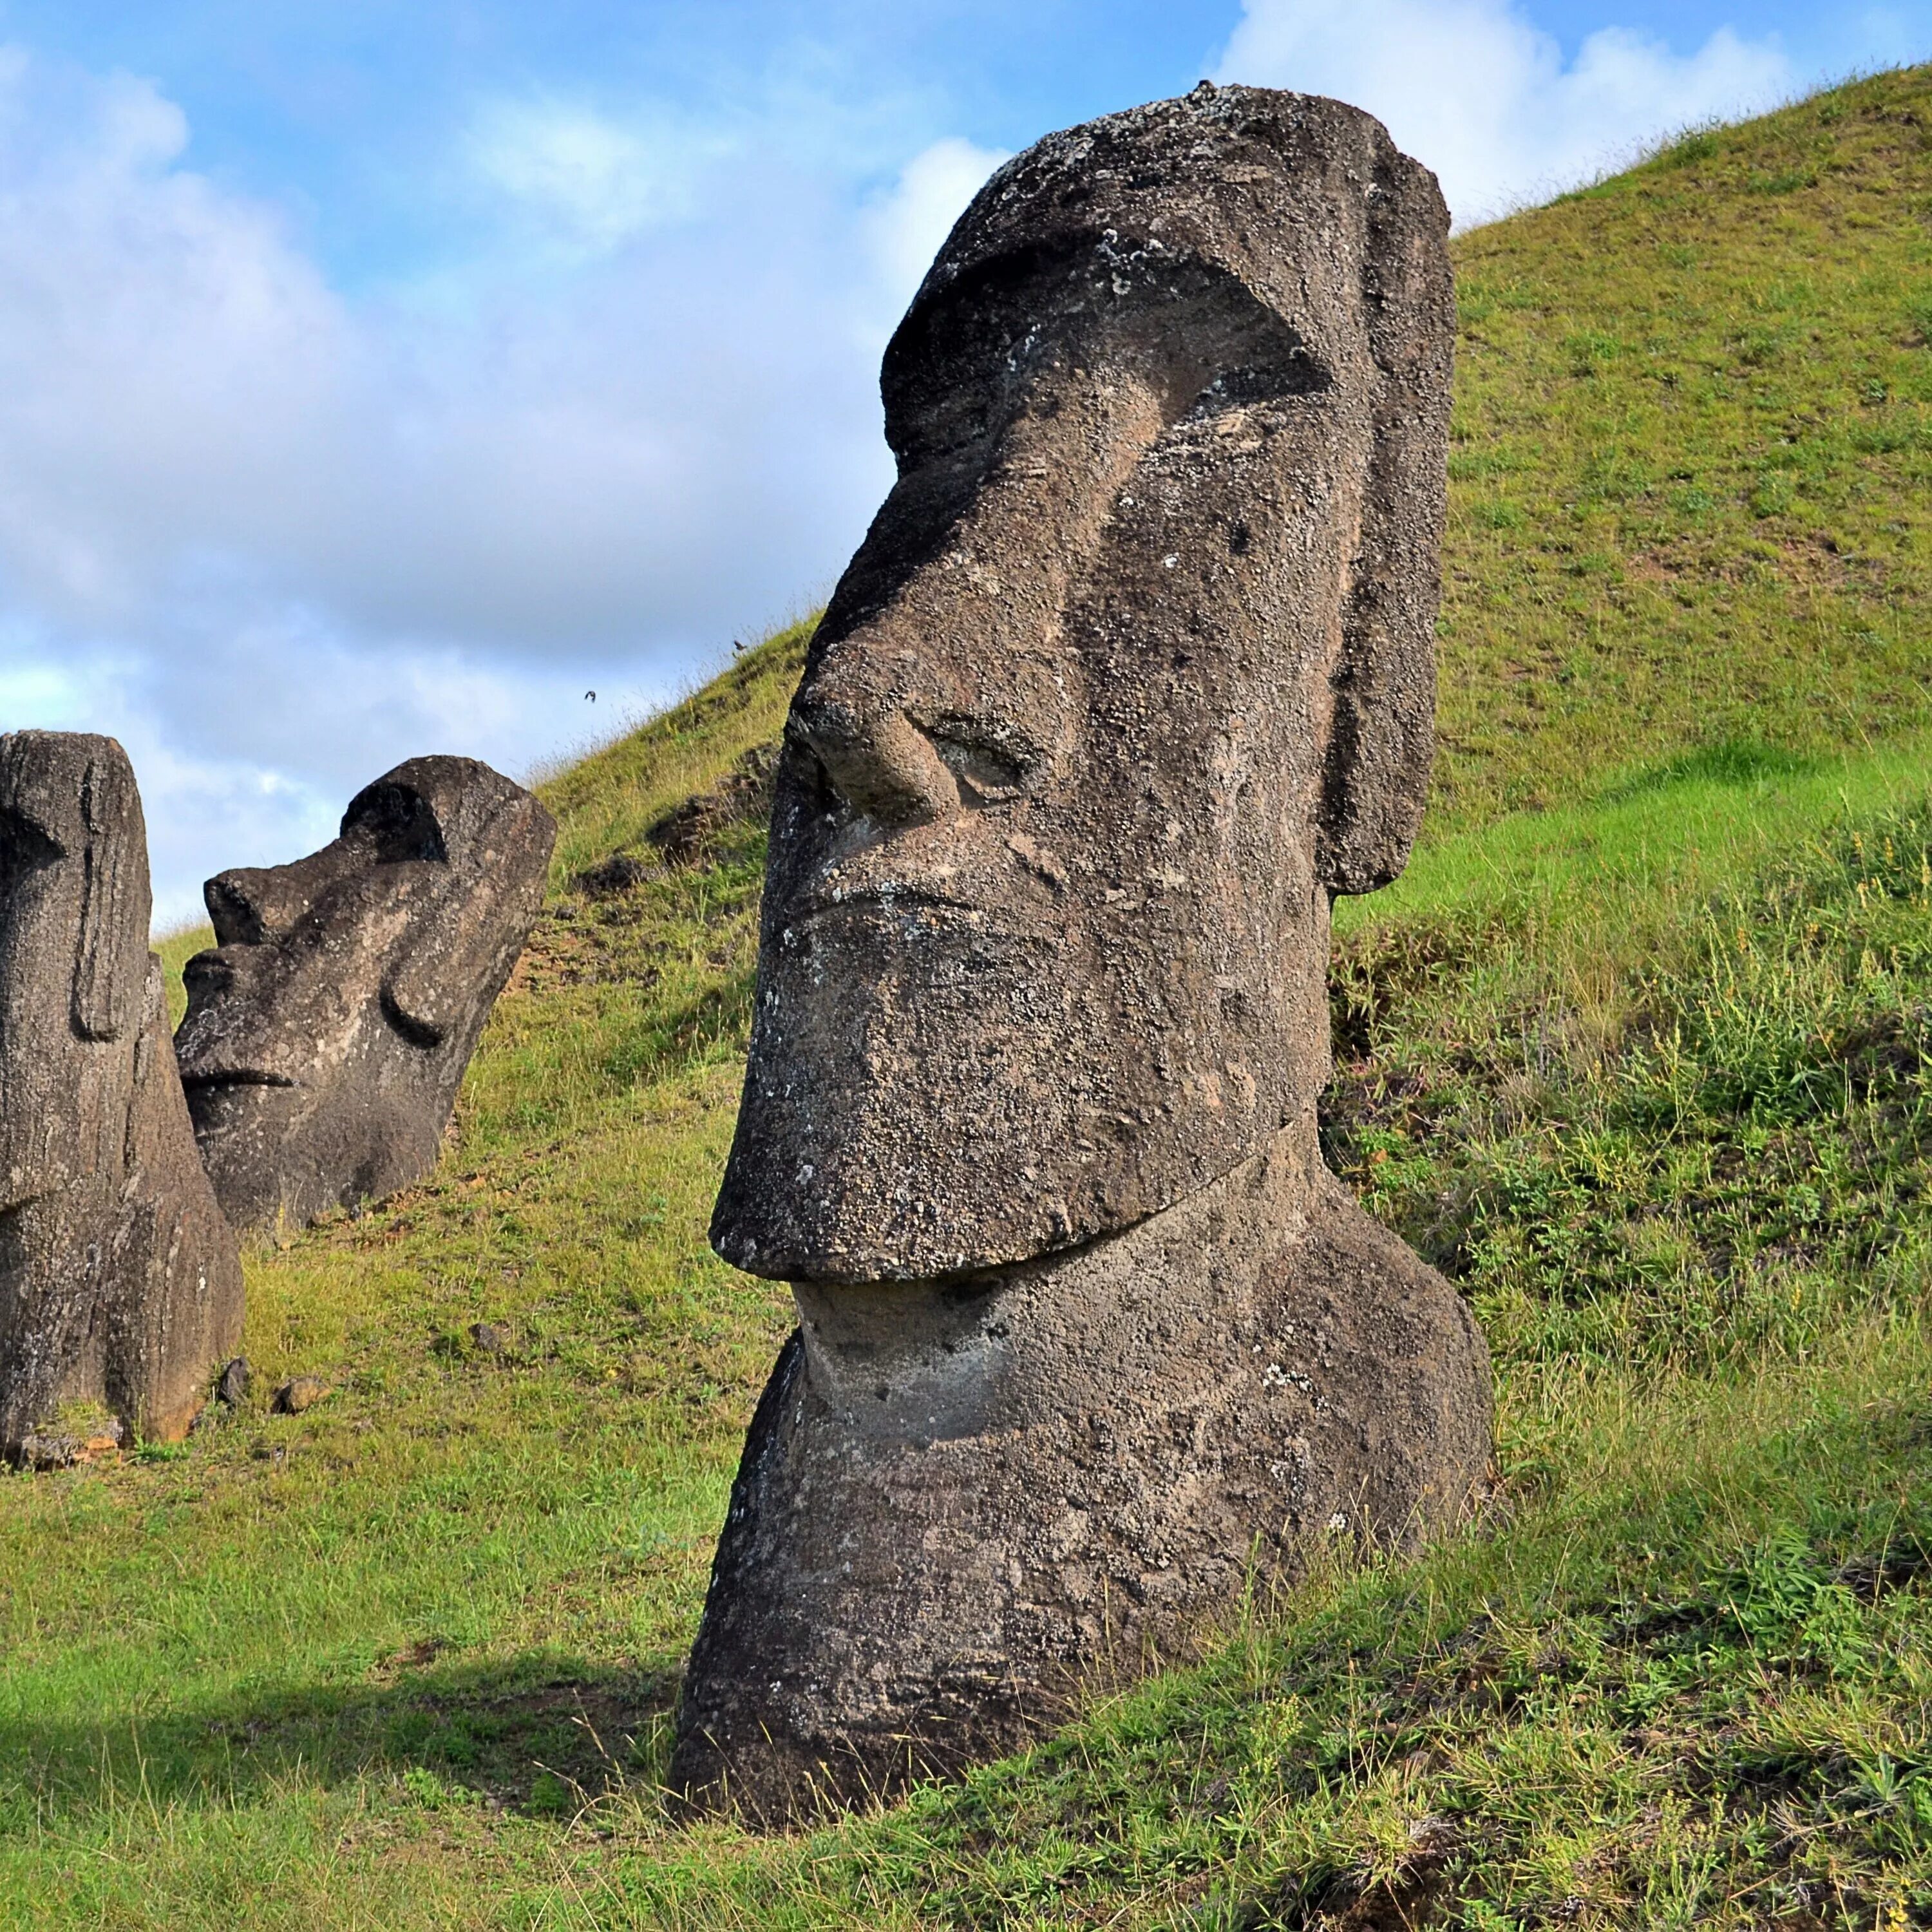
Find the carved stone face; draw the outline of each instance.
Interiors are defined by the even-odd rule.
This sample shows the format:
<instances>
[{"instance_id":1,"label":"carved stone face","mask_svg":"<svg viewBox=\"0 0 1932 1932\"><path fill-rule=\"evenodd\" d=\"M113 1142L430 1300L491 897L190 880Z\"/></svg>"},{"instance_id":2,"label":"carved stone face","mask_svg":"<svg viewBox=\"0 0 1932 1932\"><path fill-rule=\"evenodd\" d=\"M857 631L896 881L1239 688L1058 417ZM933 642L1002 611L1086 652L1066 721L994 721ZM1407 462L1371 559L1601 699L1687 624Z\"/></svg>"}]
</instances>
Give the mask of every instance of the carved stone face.
<instances>
[{"instance_id":1,"label":"carved stone face","mask_svg":"<svg viewBox=\"0 0 1932 1932\"><path fill-rule=\"evenodd\" d=\"M0 737L0 1457L25 1458L32 1434L68 1400L104 1401L142 1436L171 1440L184 1433L202 1404L210 1371L239 1341L244 1288L236 1245L199 1163L169 1043L160 965L147 950L151 905L142 810L127 756L112 739L81 734L24 731Z\"/></svg>"},{"instance_id":2,"label":"carved stone face","mask_svg":"<svg viewBox=\"0 0 1932 1932\"><path fill-rule=\"evenodd\" d=\"M25 730L0 738L0 1211L89 1175L118 1168L147 968L150 904L143 814L125 752L110 738Z\"/></svg>"},{"instance_id":3,"label":"carved stone face","mask_svg":"<svg viewBox=\"0 0 1932 1932\"><path fill-rule=\"evenodd\" d=\"M232 870L208 882L204 893L219 944L184 969L190 1006L176 1042L199 1143L224 1208L238 1226L308 1221L328 1208L386 1194L432 1166L458 1087L488 1012L520 952L541 901L555 825L530 794L476 760L432 756L399 765L352 800L337 841L306 859L278 868Z\"/></svg>"},{"instance_id":4,"label":"carved stone face","mask_svg":"<svg viewBox=\"0 0 1932 1932\"><path fill-rule=\"evenodd\" d=\"M1370 890L1400 871L1420 818L1432 745L1433 624L1448 393L1447 218L1433 182L1368 117L1335 103L1232 88L1104 121L1041 144L994 176L954 232L886 354L883 388L900 478L832 598L792 710L776 790L752 1051L737 1135L712 1229L720 1252L752 1272L803 1281L925 1278L1001 1265L1118 1230L1205 1186L1312 1108L1330 1061L1324 985L1330 893Z\"/></svg>"}]
</instances>

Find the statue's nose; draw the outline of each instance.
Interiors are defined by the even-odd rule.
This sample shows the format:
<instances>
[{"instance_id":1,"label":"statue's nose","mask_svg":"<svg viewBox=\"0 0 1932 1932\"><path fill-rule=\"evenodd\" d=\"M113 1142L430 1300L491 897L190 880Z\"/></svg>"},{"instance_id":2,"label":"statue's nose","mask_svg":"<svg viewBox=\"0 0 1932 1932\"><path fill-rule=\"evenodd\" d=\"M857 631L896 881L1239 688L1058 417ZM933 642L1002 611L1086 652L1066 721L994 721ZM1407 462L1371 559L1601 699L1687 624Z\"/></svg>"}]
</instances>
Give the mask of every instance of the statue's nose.
<instances>
[{"instance_id":1,"label":"statue's nose","mask_svg":"<svg viewBox=\"0 0 1932 1932\"><path fill-rule=\"evenodd\" d=\"M843 676L836 661L862 662L866 654L860 636L842 640L812 686L794 704L790 730L819 760L833 788L850 808L886 827L930 823L960 808L959 784L930 736L909 715L904 700L866 690L861 678Z\"/></svg>"},{"instance_id":2,"label":"statue's nose","mask_svg":"<svg viewBox=\"0 0 1932 1932\"><path fill-rule=\"evenodd\" d=\"M290 928L306 906L308 897L286 878L292 867L272 869L238 868L226 872L208 880L204 886L204 898L219 946L260 944Z\"/></svg>"}]
</instances>

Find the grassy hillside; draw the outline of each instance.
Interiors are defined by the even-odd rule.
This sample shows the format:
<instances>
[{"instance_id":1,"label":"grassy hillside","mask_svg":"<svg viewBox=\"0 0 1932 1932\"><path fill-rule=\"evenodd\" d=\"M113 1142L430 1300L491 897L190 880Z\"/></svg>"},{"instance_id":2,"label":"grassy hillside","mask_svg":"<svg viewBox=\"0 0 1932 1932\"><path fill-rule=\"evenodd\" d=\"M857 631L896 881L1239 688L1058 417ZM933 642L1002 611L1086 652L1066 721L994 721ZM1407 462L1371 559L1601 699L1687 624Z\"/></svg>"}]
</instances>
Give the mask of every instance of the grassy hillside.
<instances>
[{"instance_id":1,"label":"grassy hillside","mask_svg":"<svg viewBox=\"0 0 1932 1932\"><path fill-rule=\"evenodd\" d=\"M1444 681L1437 830L1577 795L1600 778L1606 758L1663 759L1686 743L1738 737L1812 751L1864 742L1932 719L1922 642L1932 594L1932 423L1927 372L1932 332L1932 112L1923 69L1836 91L1746 127L1690 135L1646 166L1544 208L1469 234L1456 244L1460 332L1443 649Z\"/></svg>"},{"instance_id":2,"label":"grassy hillside","mask_svg":"<svg viewBox=\"0 0 1932 1932\"><path fill-rule=\"evenodd\" d=\"M1932 70L1862 82L1744 128L1695 136L1630 176L1460 240L1462 311L1436 809L1408 878L1342 920L1329 1154L1370 1204L1470 1294L1498 1357L1502 1489L1478 1532L1414 1565L1328 1568L1302 1592L1028 1756L806 1838L671 1828L658 1803L668 1714L744 1420L788 1318L784 1298L718 1264L703 1235L736 1097L763 837L726 783L745 752L775 736L802 644L786 633L672 713L550 783L565 830L544 920L477 1058L438 1174L385 1208L248 1257L256 1384L316 1370L336 1393L298 1419L254 1404L167 1454L0 1485L0 1925L189 1927L1816 1925L1932 1923L1932 1340L1922 1326L1932 1144L1923 1076L1932 1012L1932 713L1926 707L1924 482L1932 392ZM661 867L649 830L692 796L686 864Z\"/></svg>"}]
</instances>

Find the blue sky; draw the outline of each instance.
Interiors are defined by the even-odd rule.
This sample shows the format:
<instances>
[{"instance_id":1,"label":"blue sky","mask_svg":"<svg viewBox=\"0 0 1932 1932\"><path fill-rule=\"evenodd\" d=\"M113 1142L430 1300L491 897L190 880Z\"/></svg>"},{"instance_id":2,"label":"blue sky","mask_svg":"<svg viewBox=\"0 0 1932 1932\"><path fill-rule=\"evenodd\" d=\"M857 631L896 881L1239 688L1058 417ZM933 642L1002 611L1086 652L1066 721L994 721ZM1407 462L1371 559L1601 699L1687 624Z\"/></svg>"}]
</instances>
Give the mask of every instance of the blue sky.
<instances>
[{"instance_id":1,"label":"blue sky","mask_svg":"<svg viewBox=\"0 0 1932 1932\"><path fill-rule=\"evenodd\" d=\"M320 842L360 783L415 752L470 751L520 773L672 692L729 648L829 588L889 480L874 389L878 351L945 228L998 159L1048 130L1214 76L1342 94L1370 108L1438 172L1466 224L1597 172L1672 127L1761 106L1848 71L1932 55L1932 0L1868 8L1641 0L1235 0L1235 4L931 0L387 4L0 0L0 723L112 730L134 754L147 805L161 920L190 914L207 872L291 856Z\"/></svg>"}]
</instances>

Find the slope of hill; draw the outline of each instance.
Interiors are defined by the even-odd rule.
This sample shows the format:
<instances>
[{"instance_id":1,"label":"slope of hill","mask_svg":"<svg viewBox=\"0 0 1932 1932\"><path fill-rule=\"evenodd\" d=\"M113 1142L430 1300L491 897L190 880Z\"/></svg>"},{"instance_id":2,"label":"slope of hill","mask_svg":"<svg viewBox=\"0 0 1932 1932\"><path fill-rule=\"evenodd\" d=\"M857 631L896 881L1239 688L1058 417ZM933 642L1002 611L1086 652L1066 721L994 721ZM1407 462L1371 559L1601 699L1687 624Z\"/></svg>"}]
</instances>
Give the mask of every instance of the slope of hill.
<instances>
[{"instance_id":1,"label":"slope of hill","mask_svg":"<svg viewBox=\"0 0 1932 1932\"><path fill-rule=\"evenodd\" d=\"M1863 81L1747 127L1695 136L1617 181L1466 237L1437 808L1409 878L1342 920L1329 1153L1372 1206L1464 1285L1497 1352L1502 1484L1478 1532L1411 1566L1330 1565L1304 1589L1029 1755L802 1839L670 1827L658 1801L668 1711L742 1428L787 1319L785 1298L722 1266L703 1234L736 1097L763 843L743 756L776 735L803 638L782 634L683 705L548 784L564 830L546 916L477 1057L439 1173L383 1208L248 1257L256 1388L313 1370L336 1392L298 1419L253 1402L174 1452L0 1486L0 1924L152 1927L1817 1924L1932 1923L1931 1347L1918 1317L1932 1229L1924 1066L1932 985L1924 484L1932 394L1932 70Z\"/></svg>"},{"instance_id":2,"label":"slope of hill","mask_svg":"<svg viewBox=\"0 0 1932 1932\"><path fill-rule=\"evenodd\" d=\"M1932 168L1922 70L1834 91L1748 126L1689 135L1641 169L1461 238L1456 250L1460 325L1444 617L1438 826L1573 795L1601 776L1607 745L1626 760L1666 757L1685 743L1739 736L1807 749L1854 744L1932 718L1922 642L1932 586L1932 424L1926 376L1932 320Z\"/></svg>"}]
</instances>

